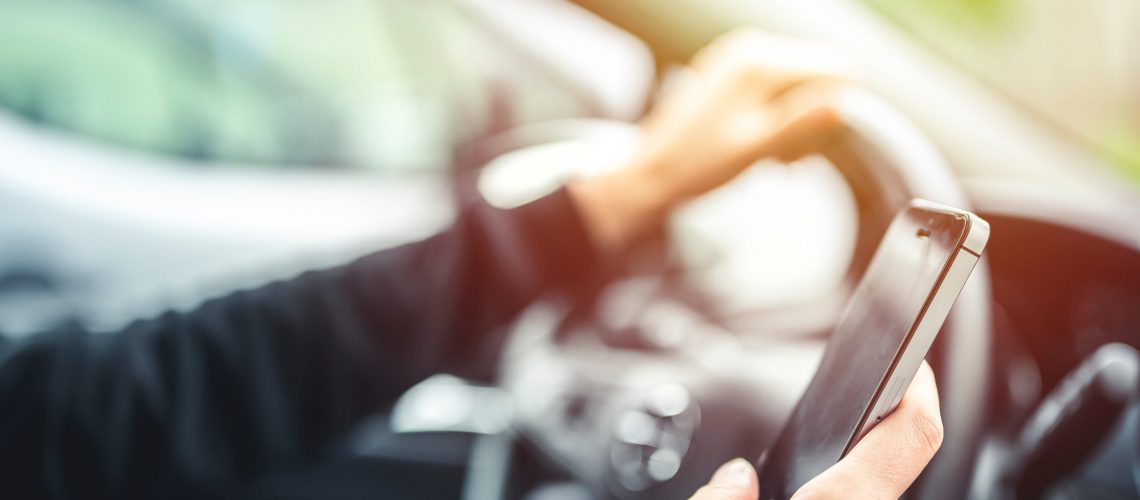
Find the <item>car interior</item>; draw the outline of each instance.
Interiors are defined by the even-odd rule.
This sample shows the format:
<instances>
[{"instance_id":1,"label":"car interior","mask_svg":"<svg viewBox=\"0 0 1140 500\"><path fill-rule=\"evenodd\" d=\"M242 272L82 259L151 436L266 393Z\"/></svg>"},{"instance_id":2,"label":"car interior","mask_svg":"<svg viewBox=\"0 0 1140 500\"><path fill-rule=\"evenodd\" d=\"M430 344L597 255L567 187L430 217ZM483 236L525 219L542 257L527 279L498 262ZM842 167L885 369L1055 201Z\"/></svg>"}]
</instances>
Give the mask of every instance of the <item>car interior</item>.
<instances>
[{"instance_id":1,"label":"car interior","mask_svg":"<svg viewBox=\"0 0 1140 500\"><path fill-rule=\"evenodd\" d=\"M186 310L211 297L420 239L446 227L466 200L479 196L497 207L519 206L578 176L596 175L621 166L640 144L638 121L697 48L739 25L826 43L848 52L861 63L860 88L838 103L842 134L829 147L790 165L763 160L735 180L673 214L665 234L629 253L620 266L576 296L540 299L504 328L507 341L494 380L467 380L444 374L427 379L367 421L316 465L266 480L289 498L374 499L383 478L402 477L426 498L503 499L686 498L730 457L758 457L770 446L813 374L831 332L894 214L915 197L974 211L992 225L989 245L928 357L938 380L945 434L942 448L906 496L916 498L1140 498L1140 409L1136 395L1140 311L1140 4L1126 1L1000 0L675 0L469 0L325 2L147 0L138 2L0 3L0 331L18 338L68 321L106 331L169 309Z\"/></svg>"}]
</instances>

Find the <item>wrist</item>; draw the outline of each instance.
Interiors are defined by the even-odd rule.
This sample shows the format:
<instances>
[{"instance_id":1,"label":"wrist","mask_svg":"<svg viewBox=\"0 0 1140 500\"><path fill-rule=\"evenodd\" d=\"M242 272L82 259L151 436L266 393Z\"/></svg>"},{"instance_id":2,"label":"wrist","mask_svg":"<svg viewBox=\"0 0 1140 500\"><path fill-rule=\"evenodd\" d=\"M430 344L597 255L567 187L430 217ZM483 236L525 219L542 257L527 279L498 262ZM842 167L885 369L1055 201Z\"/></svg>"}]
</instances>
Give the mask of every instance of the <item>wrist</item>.
<instances>
[{"instance_id":1,"label":"wrist","mask_svg":"<svg viewBox=\"0 0 1140 500\"><path fill-rule=\"evenodd\" d=\"M682 189L669 173L669 169L660 162L651 160L637 160L614 174L616 178L614 184L622 190L643 216L661 218L680 202Z\"/></svg>"},{"instance_id":2,"label":"wrist","mask_svg":"<svg viewBox=\"0 0 1140 500\"><path fill-rule=\"evenodd\" d=\"M666 182L654 176L655 170L642 164L633 164L627 167L603 176L575 181L569 185L568 189L575 200L587 231L592 237L596 245L605 253L613 254L622 252L638 241L647 237L660 229L663 220L675 202Z\"/></svg>"},{"instance_id":3,"label":"wrist","mask_svg":"<svg viewBox=\"0 0 1140 500\"><path fill-rule=\"evenodd\" d=\"M621 182L628 189L636 192L637 196L647 212L655 213L662 217L675 207L685 201L687 193L691 191L691 186L686 186L684 180L676 176L677 169L652 151L643 151L643 153L634 159L627 167L616 173L624 177Z\"/></svg>"}]
</instances>

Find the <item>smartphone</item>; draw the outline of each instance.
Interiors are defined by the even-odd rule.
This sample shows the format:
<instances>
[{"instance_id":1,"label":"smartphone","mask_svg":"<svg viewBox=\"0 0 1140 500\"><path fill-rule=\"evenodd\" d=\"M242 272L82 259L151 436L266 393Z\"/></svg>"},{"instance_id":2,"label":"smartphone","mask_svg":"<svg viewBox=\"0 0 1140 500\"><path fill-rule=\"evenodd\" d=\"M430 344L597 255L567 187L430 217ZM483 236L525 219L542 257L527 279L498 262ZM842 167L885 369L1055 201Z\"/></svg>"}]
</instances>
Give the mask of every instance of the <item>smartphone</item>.
<instances>
[{"instance_id":1,"label":"smartphone","mask_svg":"<svg viewBox=\"0 0 1140 500\"><path fill-rule=\"evenodd\" d=\"M914 200L894 218L832 335L818 369L776 441L760 462L761 499L784 499L845 456L863 436L897 406L980 257L989 237L989 224L972 213L922 200Z\"/></svg>"}]
</instances>

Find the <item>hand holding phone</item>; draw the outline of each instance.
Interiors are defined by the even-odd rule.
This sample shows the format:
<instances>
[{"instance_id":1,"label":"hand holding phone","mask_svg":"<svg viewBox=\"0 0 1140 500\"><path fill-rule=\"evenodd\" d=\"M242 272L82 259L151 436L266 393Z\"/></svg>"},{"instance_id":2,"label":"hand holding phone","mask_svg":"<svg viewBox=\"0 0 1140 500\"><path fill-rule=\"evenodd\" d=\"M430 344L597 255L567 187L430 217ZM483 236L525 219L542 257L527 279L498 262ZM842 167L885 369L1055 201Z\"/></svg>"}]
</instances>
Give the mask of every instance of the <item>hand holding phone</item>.
<instances>
[{"instance_id":1,"label":"hand holding phone","mask_svg":"<svg viewBox=\"0 0 1140 500\"><path fill-rule=\"evenodd\" d=\"M941 440L942 430L939 415L939 401L932 370L924 364L919 370L897 409L866 435L847 456L796 491L793 500L828 500L841 498L847 500L873 500L900 497L933 457ZM754 500L758 497L759 483L755 469L747 460L738 458L723 465L707 484L693 495L691 500Z\"/></svg>"},{"instance_id":2,"label":"hand holding phone","mask_svg":"<svg viewBox=\"0 0 1140 500\"><path fill-rule=\"evenodd\" d=\"M906 443L882 443L878 446L855 447L860 440L898 406L988 241L989 225L971 213L917 199L896 216L869 265L833 335L816 374L772 448L765 454L759 479L761 499L785 499L822 474L844 469L839 461L850 454L887 452ZM907 468L901 457L899 464L886 463L886 474Z\"/></svg>"}]
</instances>

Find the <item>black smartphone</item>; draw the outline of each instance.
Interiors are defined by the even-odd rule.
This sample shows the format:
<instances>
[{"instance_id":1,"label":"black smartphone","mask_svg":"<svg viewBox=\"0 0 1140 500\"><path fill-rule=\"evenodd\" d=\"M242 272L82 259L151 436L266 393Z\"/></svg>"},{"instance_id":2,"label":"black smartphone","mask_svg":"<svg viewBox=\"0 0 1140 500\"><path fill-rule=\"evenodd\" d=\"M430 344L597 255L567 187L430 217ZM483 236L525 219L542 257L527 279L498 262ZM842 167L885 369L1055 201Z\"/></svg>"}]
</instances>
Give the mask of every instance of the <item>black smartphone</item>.
<instances>
[{"instance_id":1,"label":"black smartphone","mask_svg":"<svg viewBox=\"0 0 1140 500\"><path fill-rule=\"evenodd\" d=\"M831 338L816 373L773 446L765 454L760 467L761 499L784 499L845 456L862 437L897 406L980 257L989 236L989 224L972 213L916 199L895 217L867 268Z\"/></svg>"}]
</instances>

